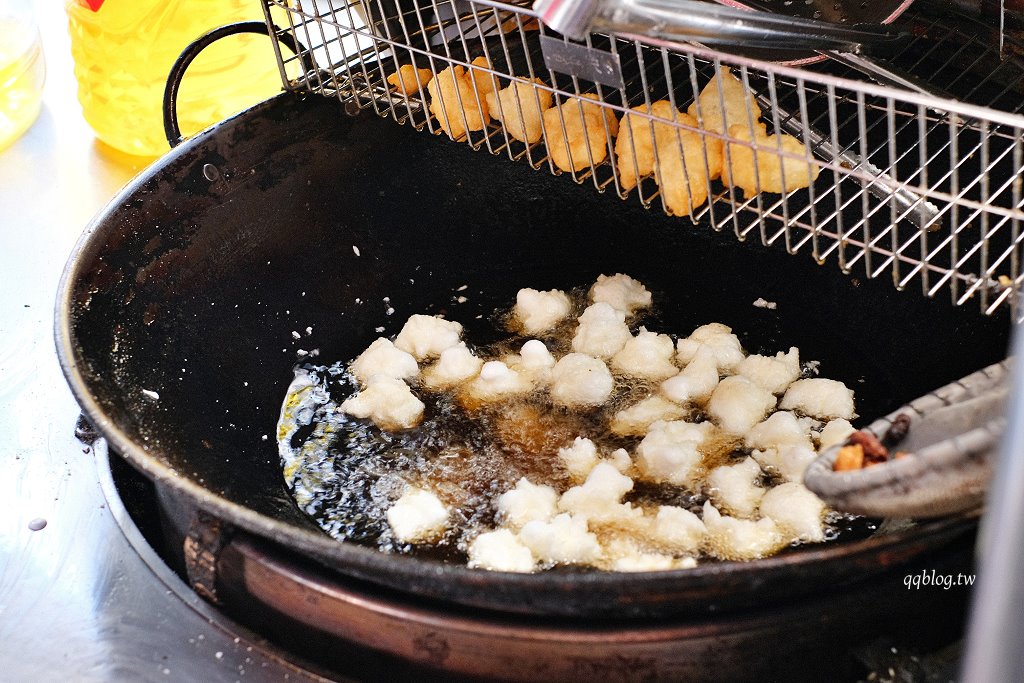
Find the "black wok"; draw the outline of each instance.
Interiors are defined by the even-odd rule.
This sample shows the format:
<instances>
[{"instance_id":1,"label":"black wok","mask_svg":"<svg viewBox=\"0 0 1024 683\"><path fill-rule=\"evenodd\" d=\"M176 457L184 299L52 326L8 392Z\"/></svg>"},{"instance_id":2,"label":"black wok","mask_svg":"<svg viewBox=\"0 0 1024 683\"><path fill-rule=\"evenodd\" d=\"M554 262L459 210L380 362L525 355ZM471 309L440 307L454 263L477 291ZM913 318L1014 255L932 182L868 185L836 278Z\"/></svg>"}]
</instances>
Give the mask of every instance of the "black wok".
<instances>
[{"instance_id":1,"label":"black wok","mask_svg":"<svg viewBox=\"0 0 1024 683\"><path fill-rule=\"evenodd\" d=\"M648 284L663 305L653 327L679 332L716 319L734 327L748 351L774 351L798 345L805 359L820 359L823 375L845 381L857 390L859 414L867 421L920 394L1004 357L1008 320L894 290L890 283L848 278L803 256L793 256L616 200L560 178L368 115L350 118L333 99L282 95L223 123L177 148L133 181L90 225L71 258L63 280L57 314L58 348L64 371L83 410L115 450L164 489L248 533L270 539L342 574L416 595L484 608L527 614L637 616L704 613L775 603L859 582L923 559L970 532L972 520L953 519L843 543L808 547L754 563L708 563L693 570L637 575L566 571L529 575L490 574L336 542L296 508L284 486L274 438L278 410L301 347L329 361L351 358L379 334L393 335L410 313L446 311L480 341L496 334L485 314L512 302L519 287L564 288L588 284L600 273L626 272ZM773 312L750 305L758 297L779 303ZM451 294L464 284L469 301L455 304Z\"/></svg>"}]
</instances>

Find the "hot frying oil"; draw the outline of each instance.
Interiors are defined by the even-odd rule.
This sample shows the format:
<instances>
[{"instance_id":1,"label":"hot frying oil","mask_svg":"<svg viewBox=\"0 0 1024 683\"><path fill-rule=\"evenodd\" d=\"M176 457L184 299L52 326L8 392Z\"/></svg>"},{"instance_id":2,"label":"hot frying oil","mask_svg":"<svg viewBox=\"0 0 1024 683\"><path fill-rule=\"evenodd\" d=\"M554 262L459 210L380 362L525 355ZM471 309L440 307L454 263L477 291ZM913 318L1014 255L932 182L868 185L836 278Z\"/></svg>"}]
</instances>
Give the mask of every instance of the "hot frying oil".
<instances>
[{"instance_id":1,"label":"hot frying oil","mask_svg":"<svg viewBox=\"0 0 1024 683\"><path fill-rule=\"evenodd\" d=\"M617 378L615 392L602 406L588 410L569 410L553 405L544 391L491 403L472 400L458 390L432 391L412 383L414 392L425 405L423 420L415 429L385 432L366 420L353 418L340 410L341 403L358 391L358 383L347 371L347 362L330 366L306 366L299 370L283 406L278 438L285 479L298 505L334 538L394 552L424 556L462 564L467 561L466 544L479 533L496 529L495 500L524 477L534 484L547 484L560 493L575 485L557 453L580 436L591 439L601 454L623 448L633 454L642 437L625 437L610 432L612 415L650 395L656 387L649 382ZM447 530L439 542L416 544L399 543L393 536L385 513L410 485L434 492L451 512ZM626 473L636 481L624 502L649 510L665 505L680 506L700 515L709 491L644 481L634 466ZM747 458L741 438L717 432L701 445L703 472ZM825 530L829 537L867 535L872 529L852 518L831 513ZM500 359L516 353L526 338L517 337L473 350L478 357ZM556 336L543 340L556 356L569 352L573 330L571 325L561 325ZM704 421L701 405L694 407L686 418L690 422ZM604 543L617 530L609 527L595 529ZM765 474L761 485L772 485Z\"/></svg>"},{"instance_id":2,"label":"hot frying oil","mask_svg":"<svg viewBox=\"0 0 1024 683\"><path fill-rule=\"evenodd\" d=\"M457 392L418 392L426 407L423 422L415 428L390 433L340 412L339 404L357 389L341 364L326 368L307 368L285 404L280 435L285 475L297 501L329 534L340 539L375 545L386 551L411 552L465 562L465 550L459 540L495 526L493 501L523 477L564 491L572 484L558 456L559 449L571 444L575 436L589 436L604 453L621 447L632 448L640 439L615 436L604 427L621 402L617 400L593 412L575 413L551 405L538 393L492 407L464 408ZM401 544L392 539L385 512L409 484L432 490L455 513L449 532L434 547Z\"/></svg>"}]
</instances>

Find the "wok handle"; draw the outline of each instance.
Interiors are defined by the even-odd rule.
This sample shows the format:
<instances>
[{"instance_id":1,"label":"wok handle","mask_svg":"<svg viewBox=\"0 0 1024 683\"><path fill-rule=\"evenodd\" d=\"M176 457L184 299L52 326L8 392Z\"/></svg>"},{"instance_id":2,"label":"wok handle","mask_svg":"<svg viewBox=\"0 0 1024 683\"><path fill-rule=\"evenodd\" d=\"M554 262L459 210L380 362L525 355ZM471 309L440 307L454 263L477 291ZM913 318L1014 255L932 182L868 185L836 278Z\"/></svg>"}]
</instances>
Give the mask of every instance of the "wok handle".
<instances>
[{"instance_id":1,"label":"wok handle","mask_svg":"<svg viewBox=\"0 0 1024 683\"><path fill-rule=\"evenodd\" d=\"M250 33L271 36L270 25L261 21L247 21L225 25L207 32L188 45L177 58L170 71L165 87L162 106L164 130L169 145L172 149L184 141L178 122L176 101L181 82L186 71L196 57L207 47L222 38L243 33ZM274 37L300 58L303 67L308 71L314 69L308 55L291 35L274 27Z\"/></svg>"}]
</instances>

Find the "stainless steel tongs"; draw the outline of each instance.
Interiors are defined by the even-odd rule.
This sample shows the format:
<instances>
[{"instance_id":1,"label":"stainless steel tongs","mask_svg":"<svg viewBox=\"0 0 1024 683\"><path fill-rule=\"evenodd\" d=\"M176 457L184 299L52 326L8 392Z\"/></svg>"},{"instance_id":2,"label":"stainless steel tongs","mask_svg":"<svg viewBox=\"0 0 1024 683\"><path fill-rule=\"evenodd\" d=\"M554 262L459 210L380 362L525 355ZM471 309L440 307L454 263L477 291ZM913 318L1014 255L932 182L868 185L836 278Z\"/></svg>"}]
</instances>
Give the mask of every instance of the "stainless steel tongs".
<instances>
[{"instance_id":1,"label":"stainless steel tongs","mask_svg":"<svg viewBox=\"0 0 1024 683\"><path fill-rule=\"evenodd\" d=\"M546 25L571 39L582 40L588 33L598 31L660 37L675 41L690 41L782 50L845 55L852 59L865 52L888 49L903 38L902 34L886 31L882 25L862 24L850 26L750 9L744 9L693 0L536 0L534 7ZM889 202L923 231L939 228L939 211L933 204L850 150L833 149L829 137L791 115L783 113L782 124L787 133L800 137L806 129L810 144L825 158L835 158L848 169L859 169L872 177L866 189L883 201ZM766 109L774 105L762 94L754 93L760 105ZM588 77L570 65L567 72L575 76ZM886 70L875 67L867 70L874 72Z\"/></svg>"},{"instance_id":2,"label":"stainless steel tongs","mask_svg":"<svg viewBox=\"0 0 1024 683\"><path fill-rule=\"evenodd\" d=\"M765 12L754 12L693 0L537 0L534 7L546 25L572 39L581 39L590 32L600 31L639 34L669 39L689 40L707 44L795 50L832 50L857 54L871 48L886 45L898 39L899 35L880 26L850 26Z\"/></svg>"},{"instance_id":3,"label":"stainless steel tongs","mask_svg":"<svg viewBox=\"0 0 1024 683\"><path fill-rule=\"evenodd\" d=\"M1006 401L1011 388L1010 361L1006 360L955 381L913 401L868 426L866 431L883 441L901 414L909 426L892 447L908 456L890 460L871 467L846 471L833 471L843 443L828 449L808 467L803 476L804 484L834 509L875 517L918 518L941 517L973 509L981 505L993 472L995 454L1006 426Z\"/></svg>"}]
</instances>

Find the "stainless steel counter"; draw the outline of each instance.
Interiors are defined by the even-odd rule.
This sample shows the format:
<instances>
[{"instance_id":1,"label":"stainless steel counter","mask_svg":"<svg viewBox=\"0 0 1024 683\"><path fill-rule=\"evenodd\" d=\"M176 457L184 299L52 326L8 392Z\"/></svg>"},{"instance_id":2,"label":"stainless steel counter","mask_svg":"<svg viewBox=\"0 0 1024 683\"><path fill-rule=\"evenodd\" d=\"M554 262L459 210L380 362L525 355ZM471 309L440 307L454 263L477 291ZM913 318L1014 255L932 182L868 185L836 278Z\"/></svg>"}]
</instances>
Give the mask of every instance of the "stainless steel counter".
<instances>
[{"instance_id":1,"label":"stainless steel counter","mask_svg":"<svg viewBox=\"0 0 1024 683\"><path fill-rule=\"evenodd\" d=\"M61 373L54 350L52 316L57 285L67 257L89 219L145 164L97 144L78 107L62 2L36 0L36 12L42 31L48 73L42 114L26 135L0 154L0 464L0 681L59 680L94 681L213 681L312 680L310 676L279 660L259 639L245 633L206 606L152 556L135 552L118 526L121 521L132 533L131 521L105 503L95 452L73 436L79 412Z\"/></svg>"}]
</instances>

